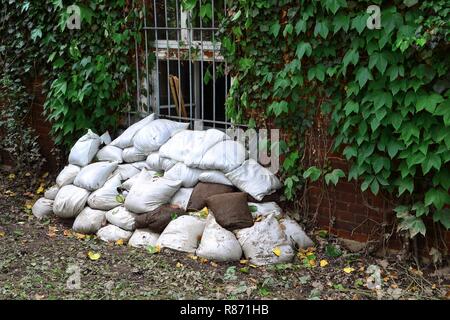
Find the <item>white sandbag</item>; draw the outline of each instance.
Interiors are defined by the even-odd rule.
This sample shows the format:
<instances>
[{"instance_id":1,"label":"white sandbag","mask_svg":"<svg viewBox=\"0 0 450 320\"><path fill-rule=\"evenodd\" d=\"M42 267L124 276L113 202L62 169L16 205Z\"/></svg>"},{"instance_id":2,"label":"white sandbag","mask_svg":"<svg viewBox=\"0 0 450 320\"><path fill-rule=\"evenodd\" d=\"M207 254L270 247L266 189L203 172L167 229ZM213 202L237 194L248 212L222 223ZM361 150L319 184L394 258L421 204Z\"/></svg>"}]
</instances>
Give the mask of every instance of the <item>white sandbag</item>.
<instances>
[{"instance_id":1,"label":"white sandbag","mask_svg":"<svg viewBox=\"0 0 450 320\"><path fill-rule=\"evenodd\" d=\"M236 233L237 238L247 259L253 264L257 265L261 265L290 262L294 256L294 250L277 220L274 214L271 214L261 221L257 222L251 227L238 230Z\"/></svg>"},{"instance_id":2,"label":"white sandbag","mask_svg":"<svg viewBox=\"0 0 450 320\"><path fill-rule=\"evenodd\" d=\"M219 142L230 138L225 133L216 129L208 129L210 130L202 131L184 130L174 135L163 145L161 147L159 151L161 157L169 158L177 161L182 162L191 167L197 167L205 154L210 148Z\"/></svg>"},{"instance_id":3,"label":"white sandbag","mask_svg":"<svg viewBox=\"0 0 450 320\"><path fill-rule=\"evenodd\" d=\"M110 210L106 213L106 218L109 223L119 227L124 230L133 231L135 228L135 220L136 214L133 213L129 211L128 211L125 207L121 206Z\"/></svg>"},{"instance_id":4,"label":"white sandbag","mask_svg":"<svg viewBox=\"0 0 450 320\"><path fill-rule=\"evenodd\" d=\"M287 237L291 241L291 245L294 247L303 248L312 247L314 244L312 240L308 237L301 226L294 220L288 217L278 220Z\"/></svg>"},{"instance_id":5,"label":"white sandbag","mask_svg":"<svg viewBox=\"0 0 450 320\"><path fill-rule=\"evenodd\" d=\"M104 186L98 189L91 194L88 198L88 206L94 209L105 210L110 210L122 204L116 200L119 193L117 189L121 184L120 175L115 175L105 182Z\"/></svg>"},{"instance_id":6,"label":"white sandbag","mask_svg":"<svg viewBox=\"0 0 450 320\"><path fill-rule=\"evenodd\" d=\"M159 119L151 122L146 126L137 132L133 139L133 144L136 148L144 153L149 154L154 151L158 150L171 136L180 131L187 129L190 123L184 123L172 121L165 119Z\"/></svg>"},{"instance_id":7,"label":"white sandbag","mask_svg":"<svg viewBox=\"0 0 450 320\"><path fill-rule=\"evenodd\" d=\"M276 217L278 217L282 214L282 210L278 205L276 202L255 203L249 202L248 201L248 205L253 218L255 218L259 216L263 216L264 217L269 215L273 212Z\"/></svg>"},{"instance_id":8,"label":"white sandbag","mask_svg":"<svg viewBox=\"0 0 450 320\"><path fill-rule=\"evenodd\" d=\"M140 161L145 161L147 157L145 154L138 150L134 147L127 147L129 148L125 148L122 152L122 157L124 162L128 163L132 163Z\"/></svg>"},{"instance_id":9,"label":"white sandbag","mask_svg":"<svg viewBox=\"0 0 450 320\"><path fill-rule=\"evenodd\" d=\"M158 239L160 235L151 231L152 230L146 229L136 229L133 234L129 240L128 245L133 247L142 248L146 248L149 246L155 246Z\"/></svg>"},{"instance_id":10,"label":"white sandbag","mask_svg":"<svg viewBox=\"0 0 450 320\"><path fill-rule=\"evenodd\" d=\"M141 170L137 168L132 164L120 164L122 165L118 165L116 170L115 170L113 174L116 175L117 173L120 177L122 181L126 180L140 173Z\"/></svg>"},{"instance_id":11,"label":"white sandbag","mask_svg":"<svg viewBox=\"0 0 450 320\"><path fill-rule=\"evenodd\" d=\"M246 151L244 146L239 142L231 140L227 140L218 143L208 150L204 155L198 167L202 169L209 170L219 170L225 172L229 172L235 169L241 165L245 161L246 155Z\"/></svg>"},{"instance_id":12,"label":"white sandbag","mask_svg":"<svg viewBox=\"0 0 450 320\"><path fill-rule=\"evenodd\" d=\"M186 211L189 201L193 191L193 188L180 188L171 199L170 204L175 205L182 209Z\"/></svg>"},{"instance_id":13,"label":"white sandbag","mask_svg":"<svg viewBox=\"0 0 450 320\"><path fill-rule=\"evenodd\" d=\"M168 248L179 251L185 252L194 253L197 248L205 227L206 220L201 218L188 215L184 215L177 218L169 223L158 239L157 244L162 248Z\"/></svg>"},{"instance_id":14,"label":"white sandbag","mask_svg":"<svg viewBox=\"0 0 450 320\"><path fill-rule=\"evenodd\" d=\"M108 131L107 131L100 136L101 142L105 145L109 145L111 142L111 137Z\"/></svg>"},{"instance_id":15,"label":"white sandbag","mask_svg":"<svg viewBox=\"0 0 450 320\"><path fill-rule=\"evenodd\" d=\"M69 155L69 163L83 167L89 164L93 159L97 153L101 144L101 140L99 136L88 129L88 132L78 140L72 148Z\"/></svg>"},{"instance_id":16,"label":"white sandbag","mask_svg":"<svg viewBox=\"0 0 450 320\"><path fill-rule=\"evenodd\" d=\"M141 170L145 169L150 170L150 169L146 161L137 161L139 162L135 162L131 164L136 168L141 171Z\"/></svg>"},{"instance_id":17,"label":"white sandbag","mask_svg":"<svg viewBox=\"0 0 450 320\"><path fill-rule=\"evenodd\" d=\"M81 169L80 167L75 165L70 164L64 167L64 168L59 174L56 179L56 182L59 187L62 187L67 185L72 184Z\"/></svg>"},{"instance_id":18,"label":"white sandbag","mask_svg":"<svg viewBox=\"0 0 450 320\"><path fill-rule=\"evenodd\" d=\"M223 172L216 170L206 170L208 171L203 171L199 176L198 178L200 182L211 183L221 184L226 185L233 186L233 185L229 179L227 178Z\"/></svg>"},{"instance_id":19,"label":"white sandbag","mask_svg":"<svg viewBox=\"0 0 450 320\"><path fill-rule=\"evenodd\" d=\"M118 166L117 162L97 162L82 168L80 172L75 179L73 184L84 189L91 191L96 190L102 187L105 183L108 178L111 174Z\"/></svg>"},{"instance_id":20,"label":"white sandbag","mask_svg":"<svg viewBox=\"0 0 450 320\"><path fill-rule=\"evenodd\" d=\"M164 158L160 156L159 152L155 152L148 155L146 161L150 170L161 171L166 171L173 167L177 162L174 160L168 158Z\"/></svg>"},{"instance_id":21,"label":"white sandbag","mask_svg":"<svg viewBox=\"0 0 450 320\"><path fill-rule=\"evenodd\" d=\"M44 194L45 199L54 200L59 190L60 189L58 185L53 185L53 186L46 190Z\"/></svg>"},{"instance_id":22,"label":"white sandbag","mask_svg":"<svg viewBox=\"0 0 450 320\"><path fill-rule=\"evenodd\" d=\"M108 145L99 150L96 156L96 158L100 161L115 161L119 163L123 163L122 154L122 149L119 148L114 146Z\"/></svg>"},{"instance_id":23,"label":"white sandbag","mask_svg":"<svg viewBox=\"0 0 450 320\"><path fill-rule=\"evenodd\" d=\"M133 145L133 138L137 132L145 126L147 125L154 120L155 115L151 114L138 122L130 126L118 137L113 141L109 144L117 147L124 149Z\"/></svg>"},{"instance_id":24,"label":"white sandbag","mask_svg":"<svg viewBox=\"0 0 450 320\"><path fill-rule=\"evenodd\" d=\"M164 177L171 180L182 180L182 186L188 188L193 187L199 182L198 178L202 171L203 170L188 167L184 163L180 162L174 166L170 169L164 173Z\"/></svg>"},{"instance_id":25,"label":"white sandbag","mask_svg":"<svg viewBox=\"0 0 450 320\"><path fill-rule=\"evenodd\" d=\"M263 197L274 192L282 186L278 178L270 171L262 166L253 159L247 159L241 166L226 174L226 177L240 190L249 194L259 201L263 200Z\"/></svg>"},{"instance_id":26,"label":"white sandbag","mask_svg":"<svg viewBox=\"0 0 450 320\"><path fill-rule=\"evenodd\" d=\"M91 209L90 207L85 207L76 218L73 225L72 229L76 232L84 234L94 234L101 228L106 225L106 216L105 218L106 211L98 210Z\"/></svg>"},{"instance_id":27,"label":"white sandbag","mask_svg":"<svg viewBox=\"0 0 450 320\"><path fill-rule=\"evenodd\" d=\"M32 213L36 218L40 219L44 218L53 214L53 205L54 201L52 200L47 199L44 197L37 199L32 208Z\"/></svg>"},{"instance_id":28,"label":"white sandbag","mask_svg":"<svg viewBox=\"0 0 450 320\"><path fill-rule=\"evenodd\" d=\"M89 195L89 191L79 187L72 185L68 185L61 188L56 197L54 201L53 210L56 216L63 218L72 218L77 216L85 206Z\"/></svg>"},{"instance_id":29,"label":"white sandbag","mask_svg":"<svg viewBox=\"0 0 450 320\"><path fill-rule=\"evenodd\" d=\"M240 260L242 253L241 246L233 233L223 228L219 225L211 214L210 214L207 219L206 225L198 248L196 251L197 256L216 261L235 261Z\"/></svg>"},{"instance_id":30,"label":"white sandbag","mask_svg":"<svg viewBox=\"0 0 450 320\"><path fill-rule=\"evenodd\" d=\"M155 210L162 205L169 203L174 194L177 192L181 185L181 180L171 180L163 178L158 178L160 179L150 181L144 180L138 180L131 188L125 202L125 207L132 212L137 213L142 213Z\"/></svg>"},{"instance_id":31,"label":"white sandbag","mask_svg":"<svg viewBox=\"0 0 450 320\"><path fill-rule=\"evenodd\" d=\"M119 240L124 240L122 241L127 242L132 235L132 232L124 230L118 227L111 224L108 225L104 227L103 227L97 231L97 236L100 240L108 242L115 242Z\"/></svg>"},{"instance_id":32,"label":"white sandbag","mask_svg":"<svg viewBox=\"0 0 450 320\"><path fill-rule=\"evenodd\" d=\"M134 184L139 180L147 181L154 180L157 178L156 174L158 173L155 171L148 170L144 168L139 174L137 174L123 182L121 186L124 189L129 191Z\"/></svg>"}]
</instances>

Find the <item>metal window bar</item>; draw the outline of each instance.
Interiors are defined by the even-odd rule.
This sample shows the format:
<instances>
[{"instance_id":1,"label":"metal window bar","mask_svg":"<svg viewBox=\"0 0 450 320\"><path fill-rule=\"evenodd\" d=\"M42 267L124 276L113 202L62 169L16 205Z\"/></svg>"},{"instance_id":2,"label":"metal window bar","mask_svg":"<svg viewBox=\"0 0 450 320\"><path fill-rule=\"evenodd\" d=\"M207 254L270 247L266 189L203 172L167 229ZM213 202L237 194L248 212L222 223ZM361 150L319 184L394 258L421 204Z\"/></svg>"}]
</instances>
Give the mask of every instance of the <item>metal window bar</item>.
<instances>
[{"instance_id":1,"label":"metal window bar","mask_svg":"<svg viewBox=\"0 0 450 320\"><path fill-rule=\"evenodd\" d=\"M227 11L227 1L224 1L223 8L216 8L215 4L220 1L210 0L212 12L206 24L198 13L195 18L188 12L184 12L180 0L142 0L144 11L143 23L144 49L143 60L145 60L145 79L139 79L139 66L138 49L136 48L137 80L138 111L140 108L140 101L145 100L147 105L147 113L151 109L161 118L166 118L181 121L189 121L192 128L216 128L224 130L231 127L241 126L233 123L226 117L225 106L226 98L231 84L231 80L227 73L227 66L220 52L220 43L216 42L217 22L217 9ZM140 81L146 81L146 95L144 98ZM181 107L189 108L188 117L182 116ZM176 77L177 85L173 90L170 82L171 77ZM151 67L149 62L149 54L153 54L156 62ZM201 0L194 11L200 12ZM224 71L222 75L218 76L217 67ZM210 82L205 83L206 74ZM147 10L147 6L154 7Z\"/></svg>"}]
</instances>

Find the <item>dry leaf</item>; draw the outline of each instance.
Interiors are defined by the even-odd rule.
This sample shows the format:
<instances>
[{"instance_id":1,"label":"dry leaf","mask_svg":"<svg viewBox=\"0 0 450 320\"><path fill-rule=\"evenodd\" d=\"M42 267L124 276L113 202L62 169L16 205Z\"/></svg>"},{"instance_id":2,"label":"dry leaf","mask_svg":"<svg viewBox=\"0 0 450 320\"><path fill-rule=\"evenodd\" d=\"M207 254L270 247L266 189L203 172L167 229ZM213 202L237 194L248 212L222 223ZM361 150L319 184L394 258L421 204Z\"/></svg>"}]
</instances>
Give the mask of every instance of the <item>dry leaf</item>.
<instances>
[{"instance_id":1,"label":"dry leaf","mask_svg":"<svg viewBox=\"0 0 450 320\"><path fill-rule=\"evenodd\" d=\"M355 269L351 267L347 267L343 269L344 272L349 274L353 272Z\"/></svg>"},{"instance_id":2,"label":"dry leaf","mask_svg":"<svg viewBox=\"0 0 450 320\"><path fill-rule=\"evenodd\" d=\"M201 262L199 263L206 264L208 261L208 259L200 257L199 261Z\"/></svg>"},{"instance_id":3,"label":"dry leaf","mask_svg":"<svg viewBox=\"0 0 450 320\"><path fill-rule=\"evenodd\" d=\"M86 238L86 235L85 234L77 233L75 231L74 235L75 235L77 239L82 239Z\"/></svg>"},{"instance_id":4,"label":"dry leaf","mask_svg":"<svg viewBox=\"0 0 450 320\"><path fill-rule=\"evenodd\" d=\"M42 194L45 190L44 185L42 182L36 192L36 194Z\"/></svg>"},{"instance_id":5,"label":"dry leaf","mask_svg":"<svg viewBox=\"0 0 450 320\"><path fill-rule=\"evenodd\" d=\"M197 260L198 258L199 257L191 254L189 254L188 257L189 258L193 260Z\"/></svg>"},{"instance_id":6,"label":"dry leaf","mask_svg":"<svg viewBox=\"0 0 450 320\"><path fill-rule=\"evenodd\" d=\"M48 236L52 238L56 236L56 232L58 231L56 227L52 226L49 226L48 229L49 230L47 234Z\"/></svg>"},{"instance_id":7,"label":"dry leaf","mask_svg":"<svg viewBox=\"0 0 450 320\"><path fill-rule=\"evenodd\" d=\"M275 255L279 257L281 254L281 249L279 247L275 247L272 251Z\"/></svg>"},{"instance_id":8,"label":"dry leaf","mask_svg":"<svg viewBox=\"0 0 450 320\"><path fill-rule=\"evenodd\" d=\"M308 261L310 266L315 267L316 265L316 261L313 259L309 260Z\"/></svg>"},{"instance_id":9,"label":"dry leaf","mask_svg":"<svg viewBox=\"0 0 450 320\"><path fill-rule=\"evenodd\" d=\"M218 264L212 261L210 263L212 267L216 267L214 268L218 267Z\"/></svg>"},{"instance_id":10,"label":"dry leaf","mask_svg":"<svg viewBox=\"0 0 450 320\"><path fill-rule=\"evenodd\" d=\"M63 231L63 235L67 237L72 237L72 235L73 235L71 230L66 229L66 230Z\"/></svg>"},{"instance_id":11,"label":"dry leaf","mask_svg":"<svg viewBox=\"0 0 450 320\"><path fill-rule=\"evenodd\" d=\"M13 173L12 173L8 175L8 179L10 180L14 180L16 177L17 176Z\"/></svg>"},{"instance_id":12,"label":"dry leaf","mask_svg":"<svg viewBox=\"0 0 450 320\"><path fill-rule=\"evenodd\" d=\"M240 264L247 264L248 262L248 260L242 259L244 260L240 260Z\"/></svg>"},{"instance_id":13,"label":"dry leaf","mask_svg":"<svg viewBox=\"0 0 450 320\"><path fill-rule=\"evenodd\" d=\"M101 254L100 253L96 253L91 251L89 251L87 255L88 255L89 259L94 261L99 259L101 256Z\"/></svg>"},{"instance_id":14,"label":"dry leaf","mask_svg":"<svg viewBox=\"0 0 450 320\"><path fill-rule=\"evenodd\" d=\"M122 246L124 244L124 240L122 239L117 240L116 243L115 241L116 245Z\"/></svg>"},{"instance_id":15,"label":"dry leaf","mask_svg":"<svg viewBox=\"0 0 450 320\"><path fill-rule=\"evenodd\" d=\"M320 267L324 267L328 265L329 264L327 260L324 259L320 261Z\"/></svg>"},{"instance_id":16,"label":"dry leaf","mask_svg":"<svg viewBox=\"0 0 450 320\"><path fill-rule=\"evenodd\" d=\"M5 236L5 232L0 232L0 238Z\"/></svg>"},{"instance_id":17,"label":"dry leaf","mask_svg":"<svg viewBox=\"0 0 450 320\"><path fill-rule=\"evenodd\" d=\"M182 268L183 266L184 265L179 262L177 262L176 267L177 268Z\"/></svg>"}]
</instances>

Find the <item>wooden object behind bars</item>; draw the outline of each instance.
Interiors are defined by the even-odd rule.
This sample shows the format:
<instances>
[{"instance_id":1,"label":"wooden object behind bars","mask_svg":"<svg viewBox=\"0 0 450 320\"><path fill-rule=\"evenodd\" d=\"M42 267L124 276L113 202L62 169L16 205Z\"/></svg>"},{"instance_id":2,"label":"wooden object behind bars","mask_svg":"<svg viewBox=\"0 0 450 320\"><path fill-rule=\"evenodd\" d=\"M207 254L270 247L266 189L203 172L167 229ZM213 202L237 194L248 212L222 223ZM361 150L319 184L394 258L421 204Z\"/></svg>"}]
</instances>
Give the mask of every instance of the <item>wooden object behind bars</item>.
<instances>
[{"instance_id":1,"label":"wooden object behind bars","mask_svg":"<svg viewBox=\"0 0 450 320\"><path fill-rule=\"evenodd\" d=\"M172 96L175 103L177 115L182 117L187 118L187 112L185 106L183 96L180 87L180 83L179 78L173 75L169 75L169 80L171 91Z\"/></svg>"}]
</instances>

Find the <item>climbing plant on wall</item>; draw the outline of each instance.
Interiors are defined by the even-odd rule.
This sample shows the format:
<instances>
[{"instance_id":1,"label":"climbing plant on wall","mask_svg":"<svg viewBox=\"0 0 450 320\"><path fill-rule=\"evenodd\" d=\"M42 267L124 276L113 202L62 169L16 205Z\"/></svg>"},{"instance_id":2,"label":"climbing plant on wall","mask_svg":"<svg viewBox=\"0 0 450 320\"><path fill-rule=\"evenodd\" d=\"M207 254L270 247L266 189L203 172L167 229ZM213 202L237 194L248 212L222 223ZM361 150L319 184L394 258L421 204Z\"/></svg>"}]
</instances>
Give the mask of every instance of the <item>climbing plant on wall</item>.
<instances>
[{"instance_id":1,"label":"climbing plant on wall","mask_svg":"<svg viewBox=\"0 0 450 320\"><path fill-rule=\"evenodd\" d=\"M322 176L334 184L344 177L342 171L314 167L304 168L301 163L304 150L304 135L319 112L329 115L329 128L335 139L335 147L353 164L347 178L361 181L361 188L376 194L383 190L392 194L402 206L396 208L401 230L409 230L411 237L427 232L422 218L427 215L450 229L450 193L450 162L449 47L449 6L447 1L357 1L335 0L313 1L238 0L232 2L221 35L223 52L235 78L227 103L229 116L239 121L246 120L250 125L275 126L283 129L285 141L281 146L285 157L282 169L285 185L285 195L292 200L297 186L303 184L304 179L314 180ZM381 28L368 28L367 20L372 21L372 12L366 9L371 5L379 5L381 16Z\"/></svg>"},{"instance_id":2,"label":"climbing plant on wall","mask_svg":"<svg viewBox=\"0 0 450 320\"><path fill-rule=\"evenodd\" d=\"M100 132L107 129L115 129L120 112L126 111L128 104L133 103L130 93L135 87L133 55L135 48L135 40L140 44L141 36L139 30L142 12L142 8L133 1L117 0L113 1L99 0L67 1L60 0L32 1L11 1L2 2L0 30L2 41L0 48L0 62L2 69L0 99L6 101L1 124L3 129L15 122L18 128L27 128L22 120L27 118L31 108L30 102L33 98L28 89L32 80L39 76L44 80L43 92L46 96L45 113L52 125L52 133L57 144L69 147L88 127ZM80 29L69 29L66 24L69 17L78 12L67 9L74 4L80 9ZM36 145L35 134L30 132L31 142ZM11 135L6 141L13 143L18 140ZM31 149L30 147L22 146L16 150ZM18 150L15 155L22 154Z\"/></svg>"}]
</instances>

